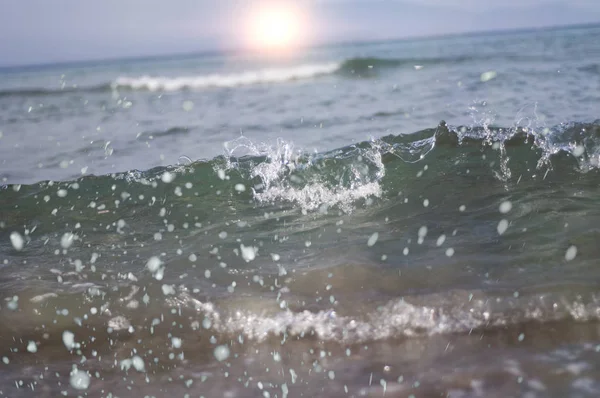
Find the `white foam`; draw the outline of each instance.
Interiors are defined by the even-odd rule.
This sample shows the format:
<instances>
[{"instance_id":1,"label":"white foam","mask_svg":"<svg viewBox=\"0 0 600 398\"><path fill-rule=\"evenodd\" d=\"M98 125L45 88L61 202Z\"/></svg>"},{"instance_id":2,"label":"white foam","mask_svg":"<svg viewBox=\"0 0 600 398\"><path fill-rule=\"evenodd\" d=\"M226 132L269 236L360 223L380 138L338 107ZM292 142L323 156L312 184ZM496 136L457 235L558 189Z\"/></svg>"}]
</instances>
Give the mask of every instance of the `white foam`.
<instances>
[{"instance_id":1,"label":"white foam","mask_svg":"<svg viewBox=\"0 0 600 398\"><path fill-rule=\"evenodd\" d=\"M289 337L315 337L321 340L348 343L357 343L401 337L469 332L474 329L484 327L500 327L534 320L547 322L568 319L576 321L586 321L600 318L598 298L592 297L591 301L573 301L566 297L529 297L493 299L483 296L476 298L464 291L445 297L436 295L426 298L426 302L437 303L445 300L446 304L428 304L407 302L403 299L390 301L367 314L348 316L339 316L332 310L294 312L288 309L278 312L267 314L262 310L242 309L238 307L232 312L222 313L211 303L204 303L194 298L185 292L166 301L170 305L177 307L184 305L190 306L200 313L202 318L209 321L211 332L230 334L241 334L246 338L261 342L272 336L285 335ZM458 304L468 302L468 306Z\"/></svg>"},{"instance_id":2,"label":"white foam","mask_svg":"<svg viewBox=\"0 0 600 398\"><path fill-rule=\"evenodd\" d=\"M380 198L382 194L382 190L379 182L373 182L354 188L329 188L324 185L319 183L307 185L300 189L295 188L277 187L271 187L264 192L255 194L255 198L261 202L273 202L277 200L281 200L296 203L302 208L308 210L318 210L323 204L329 207L338 206L344 211L350 212L352 208L352 202L372 196Z\"/></svg>"},{"instance_id":3,"label":"white foam","mask_svg":"<svg viewBox=\"0 0 600 398\"><path fill-rule=\"evenodd\" d=\"M228 74L213 74L193 76L171 77L153 77L148 75L137 77L119 77L112 84L113 89L117 89L121 87L130 88L136 90L143 89L153 91L176 91L184 89L199 89L213 87L233 87L257 84L274 83L278 83L301 79L308 79L321 75L332 74L340 68L340 63L325 63L323 64L302 65L283 68L271 68Z\"/></svg>"},{"instance_id":4,"label":"white foam","mask_svg":"<svg viewBox=\"0 0 600 398\"><path fill-rule=\"evenodd\" d=\"M256 144L244 136L224 144L229 169L236 168L244 173L251 179L259 178L261 182L252 188L254 198L260 202L271 203L278 201L285 201L297 204L305 211L319 210L325 213L327 209L337 206L343 211L352 212L354 202L372 197L381 197L382 189L379 182L385 176L385 168L382 161L382 152L375 141L370 148L352 150L344 154L343 161L336 165L339 169L331 170L322 167L320 157L315 158L294 149L293 144L280 139L276 145ZM266 158L247 171L235 161L244 156L258 156ZM339 174L339 181L327 181L327 172Z\"/></svg>"}]
</instances>

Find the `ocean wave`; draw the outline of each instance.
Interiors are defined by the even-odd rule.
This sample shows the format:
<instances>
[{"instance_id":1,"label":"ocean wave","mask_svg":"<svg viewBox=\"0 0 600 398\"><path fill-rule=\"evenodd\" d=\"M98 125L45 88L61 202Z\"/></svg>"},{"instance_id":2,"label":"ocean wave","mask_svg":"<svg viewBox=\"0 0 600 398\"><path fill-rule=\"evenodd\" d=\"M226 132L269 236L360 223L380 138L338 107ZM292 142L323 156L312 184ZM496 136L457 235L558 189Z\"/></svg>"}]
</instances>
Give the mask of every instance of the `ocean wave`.
<instances>
[{"instance_id":1,"label":"ocean wave","mask_svg":"<svg viewBox=\"0 0 600 398\"><path fill-rule=\"evenodd\" d=\"M78 93L101 92L111 91L111 83L105 83L91 86L82 86L54 88L33 87L25 88L17 88L0 90L0 98L5 97L34 97L54 95L61 95Z\"/></svg>"},{"instance_id":2,"label":"ocean wave","mask_svg":"<svg viewBox=\"0 0 600 398\"><path fill-rule=\"evenodd\" d=\"M446 172L458 176L475 175L507 183L536 178L537 173L545 178L595 179L600 169L600 120L592 123L569 123L549 128L536 129L523 127L503 128L484 126L449 126L443 122L437 127L405 135L392 135L358 143L324 153L311 153L295 148L292 142L280 140L274 143L257 143L244 136L224 144L224 154L211 160L189 161L185 164L157 168L145 171L132 171L97 177L85 176L76 182L93 192L98 179L113 181L146 186L151 190L158 184L168 189L164 181L174 179L180 184L212 186L222 194L226 193L242 200L265 206L286 204L306 211L320 211L326 213L328 209L337 208L348 214L361 204L369 204L374 200L390 198L398 192L432 179L424 170L442 167ZM188 133L184 127L143 134L143 137ZM197 194L218 200L214 190L207 189ZM52 189L43 182L30 187L35 191ZM449 163L442 159L456 159ZM146 188L139 187L140 193Z\"/></svg>"},{"instance_id":3,"label":"ocean wave","mask_svg":"<svg viewBox=\"0 0 600 398\"><path fill-rule=\"evenodd\" d=\"M136 77L119 77L112 85L113 89L126 88L137 90L143 89L151 91L176 91L184 89L199 89L211 87L232 87L257 84L278 83L311 78L322 75L330 74L339 69L339 63L324 63L326 64L303 65L284 68L272 68L229 74L212 74L195 76L173 77L175 78L146 76Z\"/></svg>"},{"instance_id":4,"label":"ocean wave","mask_svg":"<svg viewBox=\"0 0 600 398\"><path fill-rule=\"evenodd\" d=\"M260 84L273 84L314 78L327 75L336 75L348 78L368 77L386 70L404 67L414 70L427 65L432 66L444 64L453 64L465 62L471 59L464 57L442 58L426 58L420 59L402 58L355 57L336 62L330 62L251 70L227 74L207 74L169 77L165 76L120 76L113 81L91 86L77 86L54 88L35 87L31 88L19 88L0 90L0 97L22 96L29 97L52 95L58 95L88 92L109 92L115 90L179 91L180 90L198 90L208 88L227 88Z\"/></svg>"},{"instance_id":5,"label":"ocean wave","mask_svg":"<svg viewBox=\"0 0 600 398\"><path fill-rule=\"evenodd\" d=\"M287 308L286 294L276 300L258 297L242 299L233 296L213 302L200 297L184 286L163 285L159 287L150 282L145 288L135 285L124 287L117 297L105 293L103 288L90 283L78 285L79 293L41 294L23 300L20 306L22 311L37 312L38 316L51 317L53 312L42 310L63 307L74 313L84 311L81 305L72 300L75 295L82 295L90 307L96 305L102 312L86 321L85 329L105 331L109 329L114 334L134 334L138 331L151 329L151 314L175 314L169 309L175 309L189 321L185 327L194 330L197 338L203 335L218 336L219 340L237 339L241 336L245 340L263 342L284 337L284 340L314 339L341 344L359 344L392 339L489 331L535 322L545 324L562 321L593 322L600 320L600 299L594 293L550 293L515 296L494 295L481 291L457 290L391 299L385 303L361 305L350 311L338 312L335 307L317 310ZM32 322L31 318L13 316L14 325L19 324L23 333L33 332L27 328ZM141 317L137 310L145 299L145 312Z\"/></svg>"},{"instance_id":6,"label":"ocean wave","mask_svg":"<svg viewBox=\"0 0 600 398\"><path fill-rule=\"evenodd\" d=\"M167 305L175 307L187 306L201 313L210 320L214 331L228 335L241 334L250 340L263 341L271 337L286 336L293 338L315 338L319 340L350 344L417 336L456 333L468 333L478 330L488 330L531 322L545 323L566 320L581 322L596 321L600 319L600 301L595 295L572 297L565 295L548 294L537 297L524 296L519 298L490 297L465 291L459 291L414 298L393 300L366 314L339 315L333 308L317 312L287 310L272 314L260 313L238 307L228 313L220 311L214 304L203 302L184 292L175 297L166 298Z\"/></svg>"}]
</instances>

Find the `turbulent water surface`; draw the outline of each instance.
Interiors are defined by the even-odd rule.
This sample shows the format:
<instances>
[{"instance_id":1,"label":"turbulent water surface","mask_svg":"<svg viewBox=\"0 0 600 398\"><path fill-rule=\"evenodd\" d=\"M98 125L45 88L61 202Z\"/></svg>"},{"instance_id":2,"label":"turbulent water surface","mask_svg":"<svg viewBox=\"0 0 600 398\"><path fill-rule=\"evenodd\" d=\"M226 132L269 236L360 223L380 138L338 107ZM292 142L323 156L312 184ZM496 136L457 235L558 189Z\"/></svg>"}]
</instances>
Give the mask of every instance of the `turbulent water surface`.
<instances>
[{"instance_id":1,"label":"turbulent water surface","mask_svg":"<svg viewBox=\"0 0 600 398\"><path fill-rule=\"evenodd\" d=\"M0 360L0 397L94 396L103 397L361 397L597 397L600 393L600 247L600 27L352 45L310 50L292 60L269 62L232 54L9 69L0 72Z\"/></svg>"}]
</instances>

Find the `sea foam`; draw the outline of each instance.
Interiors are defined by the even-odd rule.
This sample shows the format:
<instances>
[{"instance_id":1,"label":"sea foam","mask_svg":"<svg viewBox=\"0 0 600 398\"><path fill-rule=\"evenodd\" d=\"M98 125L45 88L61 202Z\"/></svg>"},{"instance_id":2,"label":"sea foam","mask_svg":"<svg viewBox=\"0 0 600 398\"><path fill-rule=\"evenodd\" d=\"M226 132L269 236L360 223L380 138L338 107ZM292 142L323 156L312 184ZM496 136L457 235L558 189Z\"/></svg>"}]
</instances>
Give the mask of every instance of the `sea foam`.
<instances>
[{"instance_id":1,"label":"sea foam","mask_svg":"<svg viewBox=\"0 0 600 398\"><path fill-rule=\"evenodd\" d=\"M112 84L112 89L125 88L137 90L143 89L153 91L176 91L184 89L199 89L211 87L232 87L257 84L278 83L302 79L307 79L321 75L333 74L340 68L340 63L311 64L288 67L259 69L229 74L210 74L193 76L167 77L159 76L119 77Z\"/></svg>"}]
</instances>

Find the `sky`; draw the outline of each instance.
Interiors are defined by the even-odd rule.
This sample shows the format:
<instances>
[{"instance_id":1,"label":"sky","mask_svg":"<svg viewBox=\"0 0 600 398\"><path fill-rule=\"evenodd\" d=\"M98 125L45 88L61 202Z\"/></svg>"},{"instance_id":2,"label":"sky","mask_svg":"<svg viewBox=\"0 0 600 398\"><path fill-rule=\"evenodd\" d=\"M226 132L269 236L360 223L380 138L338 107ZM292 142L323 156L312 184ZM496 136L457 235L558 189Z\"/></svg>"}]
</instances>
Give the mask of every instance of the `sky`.
<instances>
[{"instance_id":1,"label":"sky","mask_svg":"<svg viewBox=\"0 0 600 398\"><path fill-rule=\"evenodd\" d=\"M250 9L263 0L121 0L0 0L0 65L5 66L183 53L237 48L248 31L244 31L244 21ZM310 35L310 43L318 44L342 41L364 41L494 30L528 28L600 22L600 1L591 0L295 0L309 12L302 30Z\"/></svg>"}]
</instances>

